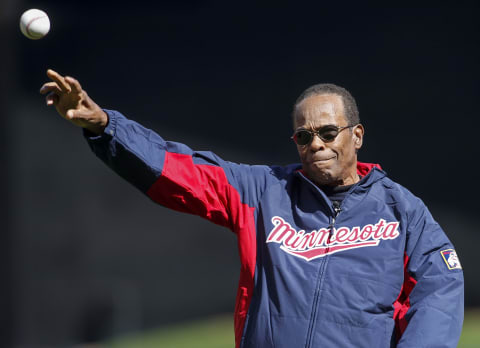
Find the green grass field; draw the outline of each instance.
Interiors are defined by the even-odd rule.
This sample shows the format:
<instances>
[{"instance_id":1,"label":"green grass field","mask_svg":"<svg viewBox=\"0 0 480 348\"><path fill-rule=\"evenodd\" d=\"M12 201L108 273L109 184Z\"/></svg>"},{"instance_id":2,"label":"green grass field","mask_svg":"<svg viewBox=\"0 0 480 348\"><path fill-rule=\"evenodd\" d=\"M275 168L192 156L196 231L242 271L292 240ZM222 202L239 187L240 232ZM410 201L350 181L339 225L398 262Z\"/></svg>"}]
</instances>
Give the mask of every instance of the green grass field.
<instances>
[{"instance_id":1,"label":"green grass field","mask_svg":"<svg viewBox=\"0 0 480 348\"><path fill-rule=\"evenodd\" d=\"M161 347L170 348L230 348L234 347L233 321L233 315L225 315L194 322L170 326L137 334L117 338L112 341L106 343L106 347L119 348L157 348Z\"/></svg>"},{"instance_id":2,"label":"green grass field","mask_svg":"<svg viewBox=\"0 0 480 348\"><path fill-rule=\"evenodd\" d=\"M116 338L113 340L105 343L105 347L120 348L210 348L230 348L234 347L233 327L232 315L215 317L200 321L166 327L141 333ZM464 325L460 342L457 348L476 348L480 347L480 310L471 310L466 312Z\"/></svg>"},{"instance_id":3,"label":"green grass field","mask_svg":"<svg viewBox=\"0 0 480 348\"><path fill-rule=\"evenodd\" d=\"M465 312L465 318L463 327L462 334L458 347L461 348L476 348L480 347L480 308L475 310L470 310Z\"/></svg>"}]
</instances>

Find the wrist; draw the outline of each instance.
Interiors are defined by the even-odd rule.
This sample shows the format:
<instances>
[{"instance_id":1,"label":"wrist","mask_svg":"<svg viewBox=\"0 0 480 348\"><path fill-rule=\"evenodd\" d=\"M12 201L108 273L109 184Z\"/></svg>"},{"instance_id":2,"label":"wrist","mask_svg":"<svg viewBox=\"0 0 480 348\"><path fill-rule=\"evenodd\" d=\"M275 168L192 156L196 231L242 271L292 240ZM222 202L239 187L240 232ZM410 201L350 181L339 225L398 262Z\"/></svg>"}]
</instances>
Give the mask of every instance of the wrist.
<instances>
[{"instance_id":1,"label":"wrist","mask_svg":"<svg viewBox=\"0 0 480 348\"><path fill-rule=\"evenodd\" d=\"M87 131L96 135L100 135L103 133L109 122L109 118L107 114L104 110L100 109L100 111L99 109L100 115L98 119L99 120L97 123L88 125L89 126L84 127Z\"/></svg>"}]
</instances>

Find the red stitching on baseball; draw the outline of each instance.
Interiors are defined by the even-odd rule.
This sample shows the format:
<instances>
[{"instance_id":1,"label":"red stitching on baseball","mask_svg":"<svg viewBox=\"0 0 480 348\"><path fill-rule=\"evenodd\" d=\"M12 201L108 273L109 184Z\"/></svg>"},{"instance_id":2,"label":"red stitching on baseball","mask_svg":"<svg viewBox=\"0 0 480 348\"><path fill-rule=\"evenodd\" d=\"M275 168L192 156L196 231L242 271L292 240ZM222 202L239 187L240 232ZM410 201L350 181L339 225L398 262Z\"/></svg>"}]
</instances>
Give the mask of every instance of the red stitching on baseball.
<instances>
[{"instance_id":1,"label":"red stitching on baseball","mask_svg":"<svg viewBox=\"0 0 480 348\"><path fill-rule=\"evenodd\" d=\"M47 17L43 15L41 16L32 18L27 24L26 26L26 30L29 35L33 37L37 37L39 35L32 34L30 31L30 26L34 21L38 19L44 18ZM41 37L41 34L40 35Z\"/></svg>"}]
</instances>

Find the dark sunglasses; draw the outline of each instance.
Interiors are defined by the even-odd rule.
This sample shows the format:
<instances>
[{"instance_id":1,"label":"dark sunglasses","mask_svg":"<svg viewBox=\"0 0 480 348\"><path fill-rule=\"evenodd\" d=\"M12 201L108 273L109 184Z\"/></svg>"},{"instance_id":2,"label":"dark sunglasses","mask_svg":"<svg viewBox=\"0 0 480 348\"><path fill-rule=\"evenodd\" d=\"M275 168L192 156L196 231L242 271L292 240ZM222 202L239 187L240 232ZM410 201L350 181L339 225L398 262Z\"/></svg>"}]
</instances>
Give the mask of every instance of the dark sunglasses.
<instances>
[{"instance_id":1,"label":"dark sunglasses","mask_svg":"<svg viewBox=\"0 0 480 348\"><path fill-rule=\"evenodd\" d=\"M338 127L334 125L327 125L322 127L315 131L304 129L300 129L296 130L291 138L293 139L296 144L302 146L310 144L316 134L324 142L332 142L338 135L342 130L353 127L352 125L343 127Z\"/></svg>"}]
</instances>

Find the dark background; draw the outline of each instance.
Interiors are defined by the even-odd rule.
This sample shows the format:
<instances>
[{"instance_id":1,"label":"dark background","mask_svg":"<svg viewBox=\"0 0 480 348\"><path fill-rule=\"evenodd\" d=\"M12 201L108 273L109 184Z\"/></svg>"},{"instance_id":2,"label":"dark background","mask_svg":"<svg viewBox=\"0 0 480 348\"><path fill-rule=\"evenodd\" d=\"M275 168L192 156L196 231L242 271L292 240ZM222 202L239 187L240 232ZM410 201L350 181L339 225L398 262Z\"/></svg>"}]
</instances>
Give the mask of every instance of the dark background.
<instances>
[{"instance_id":1,"label":"dark background","mask_svg":"<svg viewBox=\"0 0 480 348\"><path fill-rule=\"evenodd\" d=\"M169 139L183 142L198 150L212 150L225 159L238 162L286 165L297 160L296 149L289 139L291 132L290 110L297 96L310 85L327 81L346 87L357 100L367 136L359 160L380 163L390 176L423 199L455 245L465 270L467 307L480 306L480 281L477 276L478 232L478 108L480 61L478 9L475 5L422 7L381 7L323 3L236 3L213 1L118 2L114 1L25 1L3 0L0 4L1 22L1 111L0 138L1 154L0 271L0 329L5 346L24 347L62 346L98 340L114 335L233 310L239 265L236 253L236 239L232 233L193 216L185 216L155 205L111 172L91 154L79 130L60 118L53 109L47 108L37 90L46 80L47 67L77 78L99 106L116 109ZM29 7L46 10L52 23L51 32L43 40L31 41L22 36L18 27L19 16Z\"/></svg>"}]
</instances>

